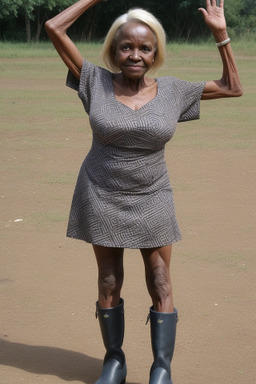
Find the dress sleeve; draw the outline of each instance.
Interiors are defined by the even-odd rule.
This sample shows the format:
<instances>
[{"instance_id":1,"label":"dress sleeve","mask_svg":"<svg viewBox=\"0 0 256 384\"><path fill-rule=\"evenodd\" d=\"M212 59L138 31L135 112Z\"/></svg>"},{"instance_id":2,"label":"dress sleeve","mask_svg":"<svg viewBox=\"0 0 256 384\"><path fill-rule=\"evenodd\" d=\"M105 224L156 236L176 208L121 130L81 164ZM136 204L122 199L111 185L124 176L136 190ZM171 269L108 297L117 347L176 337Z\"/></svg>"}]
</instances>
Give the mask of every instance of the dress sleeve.
<instances>
[{"instance_id":1,"label":"dress sleeve","mask_svg":"<svg viewBox=\"0 0 256 384\"><path fill-rule=\"evenodd\" d=\"M178 122L182 122L187 121L198 119L200 118L200 102L203 91L205 86L205 82L190 82L182 80L177 80L175 85L177 89L180 100L179 101L180 113L179 117Z\"/></svg>"},{"instance_id":2,"label":"dress sleeve","mask_svg":"<svg viewBox=\"0 0 256 384\"><path fill-rule=\"evenodd\" d=\"M81 99L86 112L89 114L90 107L91 93L95 76L95 73L98 67L93 64L88 62L84 59L81 71L80 80L77 79L69 69L66 80L66 85L72 89L77 91L80 98Z\"/></svg>"}]
</instances>

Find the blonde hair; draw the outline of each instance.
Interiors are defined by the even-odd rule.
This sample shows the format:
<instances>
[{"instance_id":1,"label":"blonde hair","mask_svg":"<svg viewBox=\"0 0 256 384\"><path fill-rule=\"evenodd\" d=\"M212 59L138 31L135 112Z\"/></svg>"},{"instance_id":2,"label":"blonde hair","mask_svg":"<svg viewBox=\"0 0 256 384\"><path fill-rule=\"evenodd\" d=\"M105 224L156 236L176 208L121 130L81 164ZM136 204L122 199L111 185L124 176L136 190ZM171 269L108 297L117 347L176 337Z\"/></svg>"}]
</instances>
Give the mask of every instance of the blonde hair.
<instances>
[{"instance_id":1,"label":"blonde hair","mask_svg":"<svg viewBox=\"0 0 256 384\"><path fill-rule=\"evenodd\" d=\"M143 9L137 8L130 10L126 13L118 17L114 22L108 32L103 45L102 52L102 58L105 64L111 71L115 72L119 72L121 70L116 66L114 54L115 45L115 41L117 33L121 26L131 21L135 21L139 23L144 24L149 27L154 34L156 38L156 52L155 59L150 69L150 73L161 67L164 62L165 58L166 48L166 37L165 32L161 24L153 14Z\"/></svg>"}]
</instances>

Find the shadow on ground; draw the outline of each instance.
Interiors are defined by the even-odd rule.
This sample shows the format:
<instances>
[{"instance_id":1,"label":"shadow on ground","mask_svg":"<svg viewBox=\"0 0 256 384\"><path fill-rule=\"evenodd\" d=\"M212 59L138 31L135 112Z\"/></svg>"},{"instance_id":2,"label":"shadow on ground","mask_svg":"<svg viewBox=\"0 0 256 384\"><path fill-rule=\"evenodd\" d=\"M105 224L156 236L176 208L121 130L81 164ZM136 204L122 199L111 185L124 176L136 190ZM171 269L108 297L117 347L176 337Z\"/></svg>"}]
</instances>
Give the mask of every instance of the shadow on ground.
<instances>
[{"instance_id":1,"label":"shadow on ground","mask_svg":"<svg viewBox=\"0 0 256 384\"><path fill-rule=\"evenodd\" d=\"M54 375L66 381L80 381L84 383L91 384L95 383L100 374L102 366L102 360L91 357L81 353L54 347L28 345L9 341L4 339L0 339L0 364L15 367L31 373L45 375ZM138 384L136 383L127 383L128 384Z\"/></svg>"}]
</instances>

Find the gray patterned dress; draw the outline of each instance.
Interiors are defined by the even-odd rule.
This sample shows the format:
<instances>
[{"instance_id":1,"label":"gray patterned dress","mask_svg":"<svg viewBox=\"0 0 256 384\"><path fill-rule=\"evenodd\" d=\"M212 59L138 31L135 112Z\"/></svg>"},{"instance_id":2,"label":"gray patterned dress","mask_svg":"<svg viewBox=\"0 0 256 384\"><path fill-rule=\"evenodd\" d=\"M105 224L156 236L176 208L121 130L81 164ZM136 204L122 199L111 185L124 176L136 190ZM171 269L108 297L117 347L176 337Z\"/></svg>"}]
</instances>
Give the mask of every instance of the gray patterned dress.
<instances>
[{"instance_id":1,"label":"gray patterned dress","mask_svg":"<svg viewBox=\"0 0 256 384\"><path fill-rule=\"evenodd\" d=\"M134 248L151 248L164 246L182 239L176 218L172 191L164 157L165 144L172 138L178 121L187 121L199 118L200 100L205 83L192 83L169 77L156 78L158 90L155 98L136 111L130 108L117 100L114 93L112 73L84 60L81 74L80 83L69 70L66 84L77 91L85 110L89 117L93 135L92 146L81 167L73 197L67 232L68 237L80 239L93 244L109 247Z\"/></svg>"}]
</instances>

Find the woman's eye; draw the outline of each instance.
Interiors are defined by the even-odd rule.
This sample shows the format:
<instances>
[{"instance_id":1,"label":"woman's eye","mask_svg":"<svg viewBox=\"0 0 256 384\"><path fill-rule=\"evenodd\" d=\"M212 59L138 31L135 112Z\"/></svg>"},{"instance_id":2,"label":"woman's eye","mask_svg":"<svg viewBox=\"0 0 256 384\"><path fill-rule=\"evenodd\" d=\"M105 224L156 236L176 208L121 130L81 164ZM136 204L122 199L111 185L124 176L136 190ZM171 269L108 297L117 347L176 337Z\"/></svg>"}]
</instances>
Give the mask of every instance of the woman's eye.
<instances>
[{"instance_id":1,"label":"woman's eye","mask_svg":"<svg viewBox=\"0 0 256 384\"><path fill-rule=\"evenodd\" d=\"M149 52L150 50L150 48L146 46L145 46L141 49L144 51Z\"/></svg>"}]
</instances>

